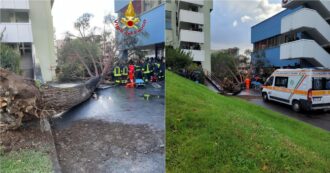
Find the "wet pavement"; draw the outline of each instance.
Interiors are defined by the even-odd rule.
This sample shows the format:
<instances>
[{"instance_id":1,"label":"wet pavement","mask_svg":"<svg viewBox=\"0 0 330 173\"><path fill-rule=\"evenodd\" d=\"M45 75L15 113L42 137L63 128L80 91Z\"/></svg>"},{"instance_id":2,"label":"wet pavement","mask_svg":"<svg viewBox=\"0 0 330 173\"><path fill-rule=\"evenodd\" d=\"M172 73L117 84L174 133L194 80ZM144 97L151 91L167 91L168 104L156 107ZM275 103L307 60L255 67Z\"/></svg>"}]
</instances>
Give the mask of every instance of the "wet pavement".
<instances>
[{"instance_id":1,"label":"wet pavement","mask_svg":"<svg viewBox=\"0 0 330 173\"><path fill-rule=\"evenodd\" d=\"M144 88L137 89L133 88L118 87L118 86L96 91L97 98L92 98L72 109L53 121L54 134L56 146L58 151L59 159L63 172L138 172L164 172L165 168L164 143L165 124L164 115L165 111L164 102L164 84L162 81L160 88L149 85Z\"/></svg>"},{"instance_id":2,"label":"wet pavement","mask_svg":"<svg viewBox=\"0 0 330 173\"><path fill-rule=\"evenodd\" d=\"M307 112L297 113L291 110L291 106L275 102L265 102L263 101L261 96L261 92L252 89L250 90L245 90L240 93L237 97L242 98L249 101L250 102L264 107L271 110L278 112L282 114L299 120L310 124L323 129L330 131L330 112L319 111Z\"/></svg>"},{"instance_id":3,"label":"wet pavement","mask_svg":"<svg viewBox=\"0 0 330 173\"><path fill-rule=\"evenodd\" d=\"M69 126L74 122L78 120L87 119L93 119L102 120L110 122L120 122L126 124L146 124L154 128L161 130L165 130L164 117L164 84L161 84L162 88L155 88L150 85L146 86L146 88L140 88L136 89L128 88L122 86L118 87L114 87L102 90L97 90L97 99L92 98L65 113L59 118L55 122L55 128L61 128ZM145 99L144 94L150 94L151 98L148 100Z\"/></svg>"}]
</instances>

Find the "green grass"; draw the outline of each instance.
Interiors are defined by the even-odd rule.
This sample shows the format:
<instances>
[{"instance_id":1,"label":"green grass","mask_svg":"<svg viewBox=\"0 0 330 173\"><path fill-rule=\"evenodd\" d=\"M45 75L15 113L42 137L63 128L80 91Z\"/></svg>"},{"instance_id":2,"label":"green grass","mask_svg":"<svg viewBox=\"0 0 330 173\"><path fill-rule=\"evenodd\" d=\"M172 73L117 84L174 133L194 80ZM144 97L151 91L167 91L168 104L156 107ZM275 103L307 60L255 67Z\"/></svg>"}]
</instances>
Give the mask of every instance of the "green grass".
<instances>
[{"instance_id":1,"label":"green grass","mask_svg":"<svg viewBox=\"0 0 330 173\"><path fill-rule=\"evenodd\" d=\"M0 172L3 173L51 173L52 171L52 164L48 155L44 153L30 150L22 150L20 151L16 151L5 154L2 153L0 156Z\"/></svg>"},{"instance_id":2,"label":"green grass","mask_svg":"<svg viewBox=\"0 0 330 173\"><path fill-rule=\"evenodd\" d=\"M168 71L166 73L166 168L167 172L190 173L208 172L212 173L217 172L301 172L307 173L330 172L330 133L326 131L287 117L278 113L271 111L238 98L226 97L216 94L204 86L185 79Z\"/></svg>"}]
</instances>

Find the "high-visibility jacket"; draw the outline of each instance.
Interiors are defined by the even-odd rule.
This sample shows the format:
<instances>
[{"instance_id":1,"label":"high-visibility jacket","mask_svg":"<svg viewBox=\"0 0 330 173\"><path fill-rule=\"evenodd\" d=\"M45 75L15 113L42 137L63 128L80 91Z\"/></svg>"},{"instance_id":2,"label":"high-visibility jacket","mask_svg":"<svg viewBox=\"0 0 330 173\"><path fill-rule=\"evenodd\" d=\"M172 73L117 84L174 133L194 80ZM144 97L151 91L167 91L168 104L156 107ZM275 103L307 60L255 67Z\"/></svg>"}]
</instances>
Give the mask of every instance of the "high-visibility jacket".
<instances>
[{"instance_id":1,"label":"high-visibility jacket","mask_svg":"<svg viewBox=\"0 0 330 173\"><path fill-rule=\"evenodd\" d=\"M135 70L136 72L141 71L141 66L140 65L136 65L135 68Z\"/></svg>"},{"instance_id":2,"label":"high-visibility jacket","mask_svg":"<svg viewBox=\"0 0 330 173\"><path fill-rule=\"evenodd\" d=\"M155 63L154 66L154 70L155 72L159 72L160 70L160 64L159 63Z\"/></svg>"},{"instance_id":3,"label":"high-visibility jacket","mask_svg":"<svg viewBox=\"0 0 330 173\"><path fill-rule=\"evenodd\" d=\"M113 75L114 73L114 77L120 77L121 75L121 71L119 66L117 66L114 68Z\"/></svg>"},{"instance_id":4,"label":"high-visibility jacket","mask_svg":"<svg viewBox=\"0 0 330 173\"><path fill-rule=\"evenodd\" d=\"M121 73L123 76L127 76L128 74L128 67L126 66L125 65L122 69Z\"/></svg>"},{"instance_id":5,"label":"high-visibility jacket","mask_svg":"<svg viewBox=\"0 0 330 173\"><path fill-rule=\"evenodd\" d=\"M150 69L150 64L148 62L145 66L143 74L144 73L145 74L149 74L151 72Z\"/></svg>"}]
</instances>

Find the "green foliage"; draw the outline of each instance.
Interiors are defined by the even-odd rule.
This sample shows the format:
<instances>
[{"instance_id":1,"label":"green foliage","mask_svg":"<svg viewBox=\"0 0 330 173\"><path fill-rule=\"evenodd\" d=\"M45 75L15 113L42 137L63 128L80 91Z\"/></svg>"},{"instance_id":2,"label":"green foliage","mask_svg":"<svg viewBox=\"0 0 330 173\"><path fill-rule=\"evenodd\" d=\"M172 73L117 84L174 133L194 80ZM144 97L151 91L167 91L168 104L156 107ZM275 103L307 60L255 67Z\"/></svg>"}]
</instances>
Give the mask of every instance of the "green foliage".
<instances>
[{"instance_id":1,"label":"green foliage","mask_svg":"<svg viewBox=\"0 0 330 173\"><path fill-rule=\"evenodd\" d=\"M236 98L222 96L211 91L206 87L202 85L198 85L166 70L166 172L188 172L192 173L207 172L298 172L310 173L327 172L330 170L330 133L310 125L250 103L244 100Z\"/></svg>"},{"instance_id":2,"label":"green foliage","mask_svg":"<svg viewBox=\"0 0 330 173\"><path fill-rule=\"evenodd\" d=\"M65 41L62 48L58 50L58 67L60 72L58 75L59 80L62 81L72 81L88 77L88 73L87 71L79 59L78 57L79 55L82 59L90 69L94 69L92 61L92 58L96 60L98 56L100 56L101 51L99 45L99 44L89 41L84 41L84 40L80 38L78 39L71 40L69 39L65 40ZM97 67L100 71L100 67L98 64Z\"/></svg>"},{"instance_id":3,"label":"green foliage","mask_svg":"<svg viewBox=\"0 0 330 173\"><path fill-rule=\"evenodd\" d=\"M194 63L191 64L187 67L186 68L188 75L189 73L189 78L194 81L198 81L198 83L204 84L205 77L204 74L203 67L202 69L201 65L198 65Z\"/></svg>"},{"instance_id":4,"label":"green foliage","mask_svg":"<svg viewBox=\"0 0 330 173\"><path fill-rule=\"evenodd\" d=\"M0 155L0 172L3 173L51 173L52 171L52 164L49 157L46 154L39 152L28 150L23 150L21 151L16 151L5 154Z\"/></svg>"},{"instance_id":5,"label":"green foliage","mask_svg":"<svg viewBox=\"0 0 330 173\"><path fill-rule=\"evenodd\" d=\"M240 70L239 69L239 64L241 63L239 57L235 57L234 55L228 53L220 52L216 52L218 53L213 53L211 56L211 67L212 71L216 76L218 78L223 81L228 81L238 84L242 82L242 75ZM231 85L227 87L229 88L234 87Z\"/></svg>"},{"instance_id":6,"label":"green foliage","mask_svg":"<svg viewBox=\"0 0 330 173\"><path fill-rule=\"evenodd\" d=\"M177 71L183 69L187 67L193 63L193 60L190 53L187 53L183 51L180 49L175 49L171 47L166 47L166 67L169 68L174 69L172 70Z\"/></svg>"},{"instance_id":7,"label":"green foliage","mask_svg":"<svg viewBox=\"0 0 330 173\"><path fill-rule=\"evenodd\" d=\"M0 43L0 67L4 68L16 73L16 74L20 74L20 61L21 57L19 52L12 48L7 45Z\"/></svg>"}]
</instances>

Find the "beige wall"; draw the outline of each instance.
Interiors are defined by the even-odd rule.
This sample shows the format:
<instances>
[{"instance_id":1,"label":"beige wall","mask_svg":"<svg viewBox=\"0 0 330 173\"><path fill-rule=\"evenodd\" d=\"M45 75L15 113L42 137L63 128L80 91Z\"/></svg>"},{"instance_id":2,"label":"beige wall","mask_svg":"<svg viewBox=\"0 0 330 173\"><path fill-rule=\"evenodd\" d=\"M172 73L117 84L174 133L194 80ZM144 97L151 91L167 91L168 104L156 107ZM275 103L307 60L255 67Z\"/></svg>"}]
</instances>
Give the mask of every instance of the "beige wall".
<instances>
[{"instance_id":1,"label":"beige wall","mask_svg":"<svg viewBox=\"0 0 330 173\"><path fill-rule=\"evenodd\" d=\"M204 29L203 27L204 35L205 43L204 43L202 48L205 52L205 59L202 63L203 68L209 71L211 71L211 49L210 51L211 45L211 41L210 30L211 26L210 15L210 9L213 9L213 1L211 0L204 0L203 12L204 14ZM172 23L172 30L166 30L166 45L171 45L174 47L179 47L180 44L176 29L176 14L177 6L175 0L171 0L171 3L166 2L166 9L167 11L171 11Z\"/></svg>"},{"instance_id":2,"label":"beige wall","mask_svg":"<svg viewBox=\"0 0 330 173\"><path fill-rule=\"evenodd\" d=\"M30 12L30 16L32 27L33 43L35 60L36 66L40 65L42 78L45 82L53 80L55 77L56 58L55 54L54 39L53 23L52 19L51 10L51 0L29 0Z\"/></svg>"}]
</instances>

